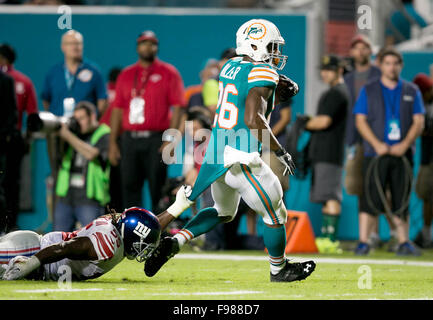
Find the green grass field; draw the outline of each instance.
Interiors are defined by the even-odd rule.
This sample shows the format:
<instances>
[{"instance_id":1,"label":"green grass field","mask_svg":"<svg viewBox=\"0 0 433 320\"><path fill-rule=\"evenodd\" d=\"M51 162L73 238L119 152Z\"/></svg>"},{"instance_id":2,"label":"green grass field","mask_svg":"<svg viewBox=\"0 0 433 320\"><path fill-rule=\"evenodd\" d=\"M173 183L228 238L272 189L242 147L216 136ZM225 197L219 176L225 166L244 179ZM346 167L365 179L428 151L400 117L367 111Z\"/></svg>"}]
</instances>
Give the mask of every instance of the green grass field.
<instances>
[{"instance_id":1,"label":"green grass field","mask_svg":"<svg viewBox=\"0 0 433 320\"><path fill-rule=\"evenodd\" d=\"M39 299L72 300L76 299L109 300L137 299L154 300L225 300L273 300L300 299L304 300L341 299L347 300L354 299L433 299L433 251L425 251L421 257L401 258L384 251L377 251L364 258L357 257L348 251L340 255L295 255L294 260L314 259L317 264L315 272L304 281L291 283L270 283L269 278L269 269L266 253L253 251L205 252L197 253L187 249L167 263L155 277L149 279L144 275L143 265L136 262L125 260L111 271L98 279L81 282L73 282L70 288L65 288L65 283L37 281L26 281L0 282L0 300L28 300ZM370 289L367 281L370 274L371 283Z\"/></svg>"}]
</instances>

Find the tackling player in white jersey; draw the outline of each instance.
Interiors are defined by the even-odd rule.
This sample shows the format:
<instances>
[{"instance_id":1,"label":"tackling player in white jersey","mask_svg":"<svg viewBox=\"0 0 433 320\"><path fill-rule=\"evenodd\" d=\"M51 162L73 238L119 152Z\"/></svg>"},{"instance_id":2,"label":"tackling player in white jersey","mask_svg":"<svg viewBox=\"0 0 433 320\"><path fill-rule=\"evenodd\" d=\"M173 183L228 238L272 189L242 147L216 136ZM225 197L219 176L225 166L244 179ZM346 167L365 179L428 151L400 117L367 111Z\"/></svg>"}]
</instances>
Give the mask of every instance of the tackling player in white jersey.
<instances>
[{"instance_id":1,"label":"tackling player in white jersey","mask_svg":"<svg viewBox=\"0 0 433 320\"><path fill-rule=\"evenodd\" d=\"M74 232L65 232L57 231L48 233L42 236L32 231L18 231L12 232L0 238L0 279L7 280L29 279L48 280L58 280L64 271L64 266L70 267L72 275L72 280L83 280L96 278L111 270L126 257L141 262L145 261L150 254L158 246L161 230L158 220L151 212L141 208L134 207L126 210L121 214L113 214L100 217L94 220L86 226Z\"/></svg>"}]
</instances>

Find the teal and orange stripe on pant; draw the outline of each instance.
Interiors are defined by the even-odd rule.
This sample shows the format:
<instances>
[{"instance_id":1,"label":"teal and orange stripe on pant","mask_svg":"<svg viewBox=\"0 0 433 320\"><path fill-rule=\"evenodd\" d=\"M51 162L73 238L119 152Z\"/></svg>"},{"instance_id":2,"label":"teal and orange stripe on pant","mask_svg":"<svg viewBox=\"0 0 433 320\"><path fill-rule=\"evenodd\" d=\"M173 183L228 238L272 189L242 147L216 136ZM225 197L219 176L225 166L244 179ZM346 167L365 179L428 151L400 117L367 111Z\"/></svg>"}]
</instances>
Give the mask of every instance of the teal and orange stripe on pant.
<instances>
[{"instance_id":1,"label":"teal and orange stripe on pant","mask_svg":"<svg viewBox=\"0 0 433 320\"><path fill-rule=\"evenodd\" d=\"M275 224L280 224L280 223L268 195L256 178L252 173L250 168L244 164L241 164L241 168L244 175L248 182L249 182L256 192L266 211L271 218L272 222Z\"/></svg>"}]
</instances>

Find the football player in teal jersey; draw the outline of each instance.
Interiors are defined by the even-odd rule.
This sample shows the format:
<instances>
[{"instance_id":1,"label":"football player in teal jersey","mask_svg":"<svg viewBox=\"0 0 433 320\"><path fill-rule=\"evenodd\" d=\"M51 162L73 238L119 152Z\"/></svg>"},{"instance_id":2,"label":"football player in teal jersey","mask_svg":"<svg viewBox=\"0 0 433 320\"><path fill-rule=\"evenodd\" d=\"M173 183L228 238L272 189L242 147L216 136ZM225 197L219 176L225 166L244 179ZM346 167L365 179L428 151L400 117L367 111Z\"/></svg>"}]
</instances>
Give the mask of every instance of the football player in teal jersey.
<instances>
[{"instance_id":1,"label":"football player in teal jersey","mask_svg":"<svg viewBox=\"0 0 433 320\"><path fill-rule=\"evenodd\" d=\"M299 90L295 82L275 72L284 68L288 56L281 55L281 48L285 42L278 29L272 22L261 19L253 19L243 24L238 30L236 36L236 52L238 56L227 61L220 71L218 102L210 141L194 187L184 186L178 190L175 203L157 217L163 229L191 205L200 194L210 186L215 206L201 210L175 236L162 239L160 244L147 261L144 270L146 275L152 277L172 257L180 251L180 247L192 239L209 231L219 224L229 222L235 217L241 196L249 207L262 216L264 222L263 239L269 254L270 270L270 280L274 282L287 282L306 279L314 270L316 265L313 261L299 262L289 262L285 256L286 236L285 225L287 218L287 211L282 200L283 192L278 178L260 157L262 142L269 147L286 167L285 173L293 174L295 168L291 157L280 144L271 131L267 119L280 95L274 92L291 91L292 96Z\"/></svg>"}]
</instances>

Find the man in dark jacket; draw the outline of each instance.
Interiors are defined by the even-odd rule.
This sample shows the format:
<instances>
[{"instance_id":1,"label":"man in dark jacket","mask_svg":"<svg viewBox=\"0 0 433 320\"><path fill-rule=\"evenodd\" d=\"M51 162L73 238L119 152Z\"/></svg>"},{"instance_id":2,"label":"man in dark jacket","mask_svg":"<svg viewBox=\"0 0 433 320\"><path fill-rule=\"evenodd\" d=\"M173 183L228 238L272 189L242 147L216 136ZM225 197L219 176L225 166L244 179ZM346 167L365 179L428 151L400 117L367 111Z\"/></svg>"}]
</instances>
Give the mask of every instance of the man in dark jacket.
<instances>
[{"instance_id":1,"label":"man in dark jacket","mask_svg":"<svg viewBox=\"0 0 433 320\"><path fill-rule=\"evenodd\" d=\"M362 88L353 111L356 115L356 126L363 139L363 148L364 152L363 171L366 186L365 191L360 200L360 215L364 215L368 226L377 214L385 212L388 201L380 200L380 190L375 186L373 174L367 176L370 164L376 157L380 157L378 161L378 172L381 188L385 191L386 186L390 185L391 207L387 214L394 221L399 245L397 251L397 255L419 255L420 251L409 242L408 231L408 220L409 210L404 205L405 192L404 175L407 169L405 163L413 165L414 143L416 138L421 134L424 124L424 115L425 111L420 91L415 85L400 78L403 62L401 54L393 48L384 48L378 55L379 66L382 73L380 78L367 84ZM360 242L357 248L364 247L368 254L368 246L367 242L368 230L360 234ZM371 201L369 201L366 192L370 194Z\"/></svg>"}]
</instances>

